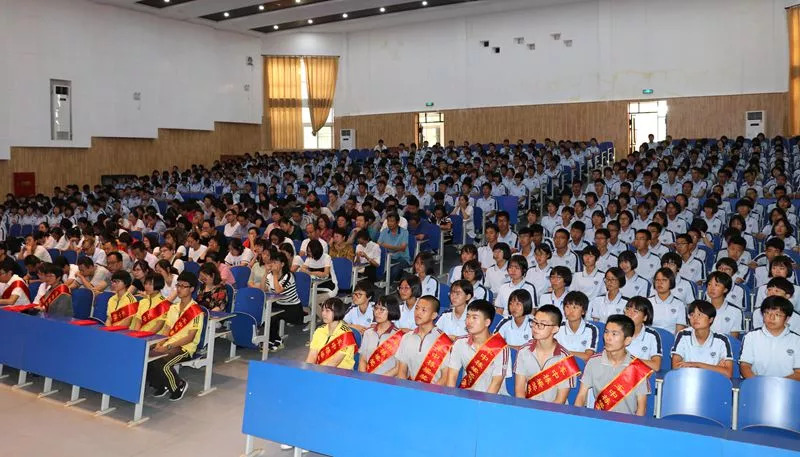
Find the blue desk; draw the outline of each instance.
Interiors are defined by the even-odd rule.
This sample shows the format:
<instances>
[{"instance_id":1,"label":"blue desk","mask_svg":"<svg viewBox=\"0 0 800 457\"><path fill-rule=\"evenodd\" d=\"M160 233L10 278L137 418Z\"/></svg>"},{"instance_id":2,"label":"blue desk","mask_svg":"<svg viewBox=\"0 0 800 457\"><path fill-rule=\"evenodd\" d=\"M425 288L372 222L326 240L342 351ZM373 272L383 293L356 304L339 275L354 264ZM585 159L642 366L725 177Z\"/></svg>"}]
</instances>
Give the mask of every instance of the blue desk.
<instances>
[{"instance_id":1,"label":"blue desk","mask_svg":"<svg viewBox=\"0 0 800 457\"><path fill-rule=\"evenodd\" d=\"M688 448L701 450L704 455L747 457L794 457L800 449L798 441L756 435L713 427L678 423L638 417L447 388L278 359L265 362L250 361L242 430L247 437L246 454L252 456L260 452L251 448L254 436L337 457L362 456L469 456L590 455L594 457L618 457L620 453L653 457L671 457L684 454Z\"/></svg>"},{"instance_id":2,"label":"blue desk","mask_svg":"<svg viewBox=\"0 0 800 457\"><path fill-rule=\"evenodd\" d=\"M148 418L142 418L142 413L147 363L153 359L148 356L150 347L165 337L157 335L146 338L136 338L128 336L123 332L111 332L100 330L99 326L78 326L70 323L71 319L50 317L32 316L14 312L0 311L0 364L5 364L20 370L20 381L16 387L26 387L25 374L31 372L46 377L43 396L55 393L50 389L52 378L73 385L73 392L69 406L81 401L78 394L80 388L86 388L103 394L101 409L95 414L102 415L114 410L109 407L110 396L135 404L134 419L128 424L137 425Z\"/></svg>"}]
</instances>

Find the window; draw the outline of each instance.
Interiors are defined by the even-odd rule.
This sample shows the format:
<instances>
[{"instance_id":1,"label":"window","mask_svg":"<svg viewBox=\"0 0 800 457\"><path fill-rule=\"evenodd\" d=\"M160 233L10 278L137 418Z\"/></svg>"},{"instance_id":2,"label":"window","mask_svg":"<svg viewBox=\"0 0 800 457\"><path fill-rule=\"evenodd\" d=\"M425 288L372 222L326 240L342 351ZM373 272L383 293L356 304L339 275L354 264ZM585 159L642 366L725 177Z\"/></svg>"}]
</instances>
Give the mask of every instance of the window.
<instances>
[{"instance_id":1,"label":"window","mask_svg":"<svg viewBox=\"0 0 800 457\"><path fill-rule=\"evenodd\" d=\"M312 135L312 130L310 111L308 101L307 80L305 62L301 58L301 86L302 108L302 116L304 139L303 147L306 149L329 149L333 148L333 129L334 109L331 108L329 115L324 126L318 131L316 136Z\"/></svg>"}]
</instances>

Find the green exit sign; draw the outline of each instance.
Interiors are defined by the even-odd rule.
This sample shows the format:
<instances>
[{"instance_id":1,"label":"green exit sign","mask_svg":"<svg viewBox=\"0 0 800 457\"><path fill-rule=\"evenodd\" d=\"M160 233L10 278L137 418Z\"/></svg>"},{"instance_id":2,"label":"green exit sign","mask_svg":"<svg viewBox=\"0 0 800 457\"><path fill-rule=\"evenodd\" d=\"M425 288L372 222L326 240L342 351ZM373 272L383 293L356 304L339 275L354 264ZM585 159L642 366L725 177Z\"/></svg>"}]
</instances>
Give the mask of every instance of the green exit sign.
<instances>
[{"instance_id":1,"label":"green exit sign","mask_svg":"<svg viewBox=\"0 0 800 457\"><path fill-rule=\"evenodd\" d=\"M426 102L425 105L427 107L432 107L434 106L434 102Z\"/></svg>"},{"instance_id":2,"label":"green exit sign","mask_svg":"<svg viewBox=\"0 0 800 457\"><path fill-rule=\"evenodd\" d=\"M651 95L655 92L654 91L653 89L643 89L642 92L642 94L647 95Z\"/></svg>"}]
</instances>

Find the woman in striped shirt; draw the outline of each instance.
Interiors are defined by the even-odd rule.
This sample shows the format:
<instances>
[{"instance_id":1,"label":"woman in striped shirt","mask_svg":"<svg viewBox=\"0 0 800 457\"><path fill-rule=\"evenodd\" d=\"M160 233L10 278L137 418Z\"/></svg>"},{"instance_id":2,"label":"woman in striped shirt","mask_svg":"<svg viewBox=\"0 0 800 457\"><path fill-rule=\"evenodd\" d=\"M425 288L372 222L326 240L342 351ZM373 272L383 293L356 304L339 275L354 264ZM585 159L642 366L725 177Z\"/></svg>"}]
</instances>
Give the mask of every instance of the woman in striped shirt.
<instances>
[{"instance_id":1,"label":"woman in striped shirt","mask_svg":"<svg viewBox=\"0 0 800 457\"><path fill-rule=\"evenodd\" d=\"M283 320L289 323L298 325L303 323L303 309L297 292L294 274L290 270L290 261L284 253L273 248L270 252L269 270L264 279L264 289L266 293L278 294L278 296L273 305L273 311L283 310L284 312L271 318L269 343L271 351L276 351L284 346L278 334L279 321Z\"/></svg>"}]
</instances>

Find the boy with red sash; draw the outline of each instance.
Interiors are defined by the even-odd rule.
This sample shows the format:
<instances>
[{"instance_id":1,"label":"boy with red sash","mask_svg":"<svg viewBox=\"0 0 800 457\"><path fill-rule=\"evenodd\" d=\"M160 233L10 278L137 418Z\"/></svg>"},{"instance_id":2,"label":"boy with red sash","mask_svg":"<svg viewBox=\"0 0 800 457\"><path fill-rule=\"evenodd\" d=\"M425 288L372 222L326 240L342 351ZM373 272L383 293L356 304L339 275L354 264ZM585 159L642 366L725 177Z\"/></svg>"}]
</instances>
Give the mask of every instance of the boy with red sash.
<instances>
[{"instance_id":1,"label":"boy with red sash","mask_svg":"<svg viewBox=\"0 0 800 457\"><path fill-rule=\"evenodd\" d=\"M563 317L561 311L555 305L544 305L537 310L531 323L533 339L520 349L514 366L515 380L515 397L564 404L568 398L569 390L576 385L576 379L580 371L574 356L554 338L559 329Z\"/></svg>"},{"instance_id":2,"label":"boy with red sash","mask_svg":"<svg viewBox=\"0 0 800 457\"><path fill-rule=\"evenodd\" d=\"M631 343L636 326L630 317L619 314L609 316L605 328L604 338L605 348L602 352L591 357L587 362L581 382L581 386L575 402L575 406L586 406L589 389L593 390L595 397L594 409L644 416L646 412L646 402L649 391L648 377L654 372L645 363L631 355L625 348Z\"/></svg>"},{"instance_id":3,"label":"boy with red sash","mask_svg":"<svg viewBox=\"0 0 800 457\"><path fill-rule=\"evenodd\" d=\"M334 297L326 300L322 305L321 310L323 325L315 330L310 346L306 362L321 365L330 366L352 370L355 364L354 356L357 350L357 345L353 331L342 321L348 308L342 300Z\"/></svg>"},{"instance_id":4,"label":"boy with red sash","mask_svg":"<svg viewBox=\"0 0 800 457\"><path fill-rule=\"evenodd\" d=\"M192 298L192 291L197 287L197 278L193 273L183 272L177 278L177 301L169 308L162 333L168 337L160 341L152 350L154 356L161 355L166 355L149 363L148 374L151 384L154 388L154 396L161 397L170 392L170 401L178 401L183 397L188 387L188 383L177 375L174 369L174 365L191 358L197 349L205 320L205 315L202 309Z\"/></svg>"},{"instance_id":5,"label":"boy with red sash","mask_svg":"<svg viewBox=\"0 0 800 457\"><path fill-rule=\"evenodd\" d=\"M486 300L476 300L468 305L466 312L466 324L467 336L456 339L451 350L450 356L447 366L446 385L456 388L459 371L463 368L463 376L459 388L504 395L508 395L505 385L505 378L509 375L510 350L502 335L489 333L489 327L493 321L496 310L494 306Z\"/></svg>"},{"instance_id":6,"label":"boy with red sash","mask_svg":"<svg viewBox=\"0 0 800 457\"><path fill-rule=\"evenodd\" d=\"M387 376L396 376L398 369L397 361L395 357L402 339L405 333L394 325L393 321L400 318L400 303L395 295L381 296L373 306L373 315L374 321L373 325L365 330L359 350L359 371Z\"/></svg>"},{"instance_id":7,"label":"boy with red sash","mask_svg":"<svg viewBox=\"0 0 800 457\"><path fill-rule=\"evenodd\" d=\"M409 379L421 382L445 385L446 377L444 375L453 341L441 330L434 326L434 321L438 315L440 307L440 301L434 296L426 295L419 298L414 308L414 321L417 327L403 336L396 356L398 363L398 370L397 377L401 379Z\"/></svg>"},{"instance_id":8,"label":"boy with red sash","mask_svg":"<svg viewBox=\"0 0 800 457\"><path fill-rule=\"evenodd\" d=\"M109 300L107 306L107 315L106 326L121 326L130 327L133 318L138 312L139 304L135 297L127 291L132 283L132 277L127 271L121 270L113 274L111 280L111 291L115 294Z\"/></svg>"},{"instance_id":9,"label":"boy with red sash","mask_svg":"<svg viewBox=\"0 0 800 457\"><path fill-rule=\"evenodd\" d=\"M137 313L133 318L131 324L131 330L159 333L163 329L167 313L173 304L163 296L160 291L164 286L164 280L163 276L151 271L146 274L144 281L144 289L145 297L140 300Z\"/></svg>"},{"instance_id":10,"label":"boy with red sash","mask_svg":"<svg viewBox=\"0 0 800 457\"><path fill-rule=\"evenodd\" d=\"M19 305L27 305L31 303L30 298L30 292L28 286L22 278L14 273L14 266L15 262L10 258L5 258L0 264L0 306Z\"/></svg>"},{"instance_id":11,"label":"boy with red sash","mask_svg":"<svg viewBox=\"0 0 800 457\"><path fill-rule=\"evenodd\" d=\"M45 264L40 272L43 282L36 297L40 297L38 303L34 300L37 309L51 315L56 316L73 317L72 299L70 290L62 281L63 274L60 267L52 264Z\"/></svg>"}]
</instances>

